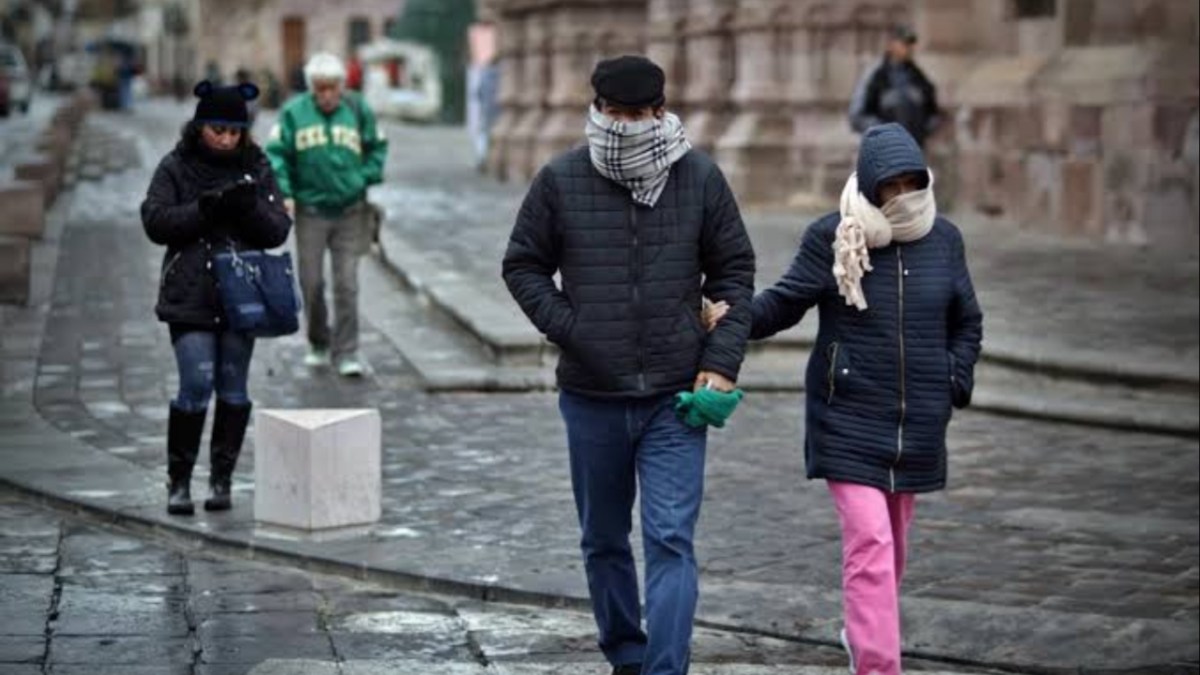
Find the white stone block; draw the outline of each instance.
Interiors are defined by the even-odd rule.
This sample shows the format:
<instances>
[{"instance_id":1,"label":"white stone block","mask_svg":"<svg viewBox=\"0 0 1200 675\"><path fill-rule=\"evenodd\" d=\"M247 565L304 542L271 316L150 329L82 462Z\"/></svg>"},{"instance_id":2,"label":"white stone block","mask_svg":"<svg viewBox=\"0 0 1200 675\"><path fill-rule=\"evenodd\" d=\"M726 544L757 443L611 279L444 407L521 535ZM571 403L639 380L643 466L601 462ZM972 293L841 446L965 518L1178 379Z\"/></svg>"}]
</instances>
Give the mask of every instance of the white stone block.
<instances>
[{"instance_id":1,"label":"white stone block","mask_svg":"<svg viewBox=\"0 0 1200 675\"><path fill-rule=\"evenodd\" d=\"M296 410L260 410L255 415L255 518L258 522L309 530L367 524L377 521L381 515L381 421L377 409L300 409Z\"/></svg>"}]
</instances>

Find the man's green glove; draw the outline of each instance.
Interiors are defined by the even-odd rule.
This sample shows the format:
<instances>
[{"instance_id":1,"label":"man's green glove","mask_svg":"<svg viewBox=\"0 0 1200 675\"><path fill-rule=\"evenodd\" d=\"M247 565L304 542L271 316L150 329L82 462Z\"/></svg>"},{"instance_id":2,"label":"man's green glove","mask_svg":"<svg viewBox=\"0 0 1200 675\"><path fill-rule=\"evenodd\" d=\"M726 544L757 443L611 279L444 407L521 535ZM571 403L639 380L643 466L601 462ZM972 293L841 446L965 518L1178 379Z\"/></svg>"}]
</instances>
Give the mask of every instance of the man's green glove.
<instances>
[{"instance_id":1,"label":"man's green glove","mask_svg":"<svg viewBox=\"0 0 1200 675\"><path fill-rule=\"evenodd\" d=\"M721 428L732 414L744 396L744 392L740 388L728 393L706 388L693 392L689 391L679 392L676 397L675 409L686 425L697 428L707 426Z\"/></svg>"}]
</instances>

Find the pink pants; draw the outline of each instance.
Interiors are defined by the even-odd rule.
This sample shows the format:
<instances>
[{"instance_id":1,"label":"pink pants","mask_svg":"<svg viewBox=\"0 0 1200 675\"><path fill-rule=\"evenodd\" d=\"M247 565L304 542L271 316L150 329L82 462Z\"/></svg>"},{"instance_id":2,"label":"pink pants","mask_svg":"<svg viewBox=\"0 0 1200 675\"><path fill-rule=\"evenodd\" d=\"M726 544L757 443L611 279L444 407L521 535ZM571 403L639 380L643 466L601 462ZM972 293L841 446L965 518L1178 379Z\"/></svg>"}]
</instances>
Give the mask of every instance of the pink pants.
<instances>
[{"instance_id":1,"label":"pink pants","mask_svg":"<svg viewBox=\"0 0 1200 675\"><path fill-rule=\"evenodd\" d=\"M843 601L847 635L858 675L901 675L901 645L899 595L906 560L908 531L914 514L915 494L888 494L878 489L856 484L827 481L835 502L841 526L843 543Z\"/></svg>"}]
</instances>

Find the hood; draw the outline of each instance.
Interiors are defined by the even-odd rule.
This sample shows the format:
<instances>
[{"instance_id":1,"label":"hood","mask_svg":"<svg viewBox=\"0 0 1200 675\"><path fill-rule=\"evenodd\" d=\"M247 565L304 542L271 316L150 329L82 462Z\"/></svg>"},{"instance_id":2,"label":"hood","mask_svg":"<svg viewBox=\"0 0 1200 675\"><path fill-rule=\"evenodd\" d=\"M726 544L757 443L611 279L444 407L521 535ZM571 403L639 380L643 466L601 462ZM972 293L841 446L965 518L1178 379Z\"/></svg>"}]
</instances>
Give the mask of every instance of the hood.
<instances>
[{"instance_id":1,"label":"hood","mask_svg":"<svg viewBox=\"0 0 1200 675\"><path fill-rule=\"evenodd\" d=\"M856 171L860 190L871 203L880 208L878 190L881 183L898 175L912 172L923 173L927 171L927 165L922 151L916 141L900 124L889 123L869 128L863 135L858 156Z\"/></svg>"}]
</instances>

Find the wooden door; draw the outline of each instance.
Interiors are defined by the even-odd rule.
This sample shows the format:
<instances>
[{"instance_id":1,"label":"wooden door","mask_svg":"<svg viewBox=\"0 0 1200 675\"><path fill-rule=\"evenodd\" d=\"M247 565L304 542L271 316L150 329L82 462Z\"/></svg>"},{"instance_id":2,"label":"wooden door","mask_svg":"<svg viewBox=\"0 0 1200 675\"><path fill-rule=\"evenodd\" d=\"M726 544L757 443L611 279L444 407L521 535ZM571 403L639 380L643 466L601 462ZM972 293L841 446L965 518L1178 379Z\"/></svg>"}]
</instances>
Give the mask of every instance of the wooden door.
<instances>
[{"instance_id":1,"label":"wooden door","mask_svg":"<svg viewBox=\"0 0 1200 675\"><path fill-rule=\"evenodd\" d=\"M306 29L305 20L300 17L285 17L282 23L282 47L284 71L284 81L291 83L293 90L303 83L302 70L305 64L306 54Z\"/></svg>"}]
</instances>

